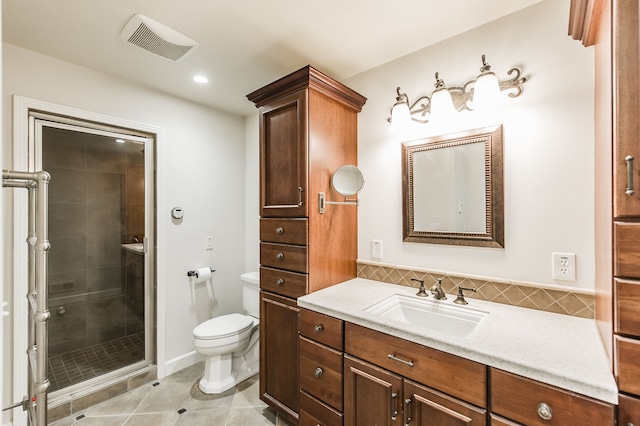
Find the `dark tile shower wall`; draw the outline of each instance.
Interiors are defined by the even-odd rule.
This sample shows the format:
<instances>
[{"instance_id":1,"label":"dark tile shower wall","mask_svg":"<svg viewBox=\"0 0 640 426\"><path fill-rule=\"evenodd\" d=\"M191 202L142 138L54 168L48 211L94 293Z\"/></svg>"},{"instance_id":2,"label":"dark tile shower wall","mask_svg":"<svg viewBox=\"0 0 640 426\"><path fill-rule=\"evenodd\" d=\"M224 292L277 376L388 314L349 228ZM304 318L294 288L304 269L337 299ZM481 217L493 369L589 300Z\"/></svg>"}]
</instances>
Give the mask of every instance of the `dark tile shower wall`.
<instances>
[{"instance_id":1,"label":"dark tile shower wall","mask_svg":"<svg viewBox=\"0 0 640 426\"><path fill-rule=\"evenodd\" d=\"M49 308L52 314L49 324L49 354L53 356L140 332L144 329L144 318L135 308L143 304L144 292L129 289L143 289L142 256L131 262L120 244L132 242L136 237L141 241L144 234L144 161L140 146L137 150L127 150L125 145L116 143L110 138L57 129L46 128L43 132L43 168L51 174L49 201L49 238L51 242L49 257Z\"/></svg>"}]
</instances>

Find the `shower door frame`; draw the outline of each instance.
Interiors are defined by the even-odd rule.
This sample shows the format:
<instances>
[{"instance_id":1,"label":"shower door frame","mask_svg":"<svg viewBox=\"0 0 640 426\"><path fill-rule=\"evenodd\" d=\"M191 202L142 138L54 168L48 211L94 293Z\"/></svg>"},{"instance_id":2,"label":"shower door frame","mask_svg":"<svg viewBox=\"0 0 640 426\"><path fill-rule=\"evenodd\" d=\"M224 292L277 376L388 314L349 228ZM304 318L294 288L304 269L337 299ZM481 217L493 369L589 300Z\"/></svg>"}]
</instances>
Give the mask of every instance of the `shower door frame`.
<instances>
[{"instance_id":1,"label":"shower door frame","mask_svg":"<svg viewBox=\"0 0 640 426\"><path fill-rule=\"evenodd\" d=\"M14 170L31 170L36 167L35 154L35 119L31 118L33 113L46 115L64 120L87 123L99 128L101 124L105 126L131 130L131 135L145 135L150 137L150 142L145 142L145 151L145 236L147 240L145 246L145 294L150 294L150 287L155 285L155 307L151 297L145 297L145 361L149 364L152 359L157 364L159 377L164 371L164 340L162 331L165 327L163 314L158 312L164 301L164 281L158 270L158 265L164 265L164 252L156 248L164 238L162 227L157 226L156 210L163 204L160 165L164 156L163 151L164 132L163 128L20 96L15 95L13 99L14 125L13 133L14 141ZM27 261L26 252L22 246L26 238L26 232L22 236L22 229L26 230L26 217L23 213L27 202L25 194L14 194L14 253L13 266L14 270L13 309L14 326L13 331L13 391L14 395L26 395L27 373L27 364L24 352L27 342L28 325L25 306ZM16 414L14 409L13 426L27 425L26 416ZM150 313L154 314L158 333L154 333L154 325ZM151 344L155 335L155 344Z\"/></svg>"}]
</instances>

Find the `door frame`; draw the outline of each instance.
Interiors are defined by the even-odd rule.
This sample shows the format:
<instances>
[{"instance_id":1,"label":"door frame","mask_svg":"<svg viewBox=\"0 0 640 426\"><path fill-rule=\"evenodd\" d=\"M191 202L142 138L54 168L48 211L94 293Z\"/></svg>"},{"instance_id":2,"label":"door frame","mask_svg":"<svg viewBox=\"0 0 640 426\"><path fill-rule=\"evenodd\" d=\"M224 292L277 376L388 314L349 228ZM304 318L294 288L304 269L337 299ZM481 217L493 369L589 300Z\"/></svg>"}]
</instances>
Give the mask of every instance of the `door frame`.
<instances>
[{"instance_id":1,"label":"door frame","mask_svg":"<svg viewBox=\"0 0 640 426\"><path fill-rule=\"evenodd\" d=\"M13 95L13 170L29 171L33 165L28 153L34 141L29 141L29 111L35 111L118 127L153 135L155 140L155 169L145 170L145 180L153 177L155 171L155 198L156 212L165 210L164 182L165 130L161 127L30 98ZM27 229L27 194L18 191L13 194L13 284L13 352L13 398L20 398L27 393L28 377L27 373L28 363L24 354L27 346L28 325L25 298L27 291L27 255L26 232L21 231ZM150 276L155 277L156 289L156 302L155 311L157 330L155 342L156 346L156 361L159 378L164 376L165 355L164 322L165 290L165 273L164 268L166 257L164 249L165 233L155 214L155 228L155 255L154 270L150 271ZM27 425L26 416L17 415L14 410L13 426ZM146 229L145 234L152 235L151 229Z\"/></svg>"}]
</instances>

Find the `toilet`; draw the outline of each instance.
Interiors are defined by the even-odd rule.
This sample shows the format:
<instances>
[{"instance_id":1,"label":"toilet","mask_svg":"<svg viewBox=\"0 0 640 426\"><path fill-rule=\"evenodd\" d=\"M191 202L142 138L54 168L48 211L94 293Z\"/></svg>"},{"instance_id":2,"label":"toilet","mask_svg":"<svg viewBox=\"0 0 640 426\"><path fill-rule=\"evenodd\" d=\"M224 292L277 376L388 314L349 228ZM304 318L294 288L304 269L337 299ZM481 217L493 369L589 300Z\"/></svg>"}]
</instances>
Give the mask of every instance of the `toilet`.
<instances>
[{"instance_id":1,"label":"toilet","mask_svg":"<svg viewBox=\"0 0 640 426\"><path fill-rule=\"evenodd\" d=\"M259 368L259 271L241 274L241 280L243 287L243 304L244 314L236 313L224 315L210 319L197 326L193 331L193 345L197 353L202 354L206 358L204 375L199 383L199 389L206 394L215 394L223 392L257 373Z\"/></svg>"}]
</instances>

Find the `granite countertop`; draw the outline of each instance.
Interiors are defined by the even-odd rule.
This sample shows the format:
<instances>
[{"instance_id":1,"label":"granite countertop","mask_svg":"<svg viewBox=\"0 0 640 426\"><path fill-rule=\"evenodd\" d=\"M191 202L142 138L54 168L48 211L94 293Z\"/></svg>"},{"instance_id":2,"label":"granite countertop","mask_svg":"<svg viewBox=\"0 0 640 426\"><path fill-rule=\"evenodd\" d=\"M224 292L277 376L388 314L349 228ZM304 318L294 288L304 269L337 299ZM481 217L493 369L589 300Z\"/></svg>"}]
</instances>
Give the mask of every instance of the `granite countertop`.
<instances>
[{"instance_id":1,"label":"granite countertop","mask_svg":"<svg viewBox=\"0 0 640 426\"><path fill-rule=\"evenodd\" d=\"M416 289L367 279L357 278L298 298L299 306L398 337L516 374L613 404L618 404L618 391L607 356L594 320L552 313L468 298L468 307L488 312L473 331L464 337L456 336L382 317L362 310L394 294L415 296ZM436 302L453 305L454 296L448 294L446 300ZM431 294L427 300L434 300Z\"/></svg>"}]
</instances>

